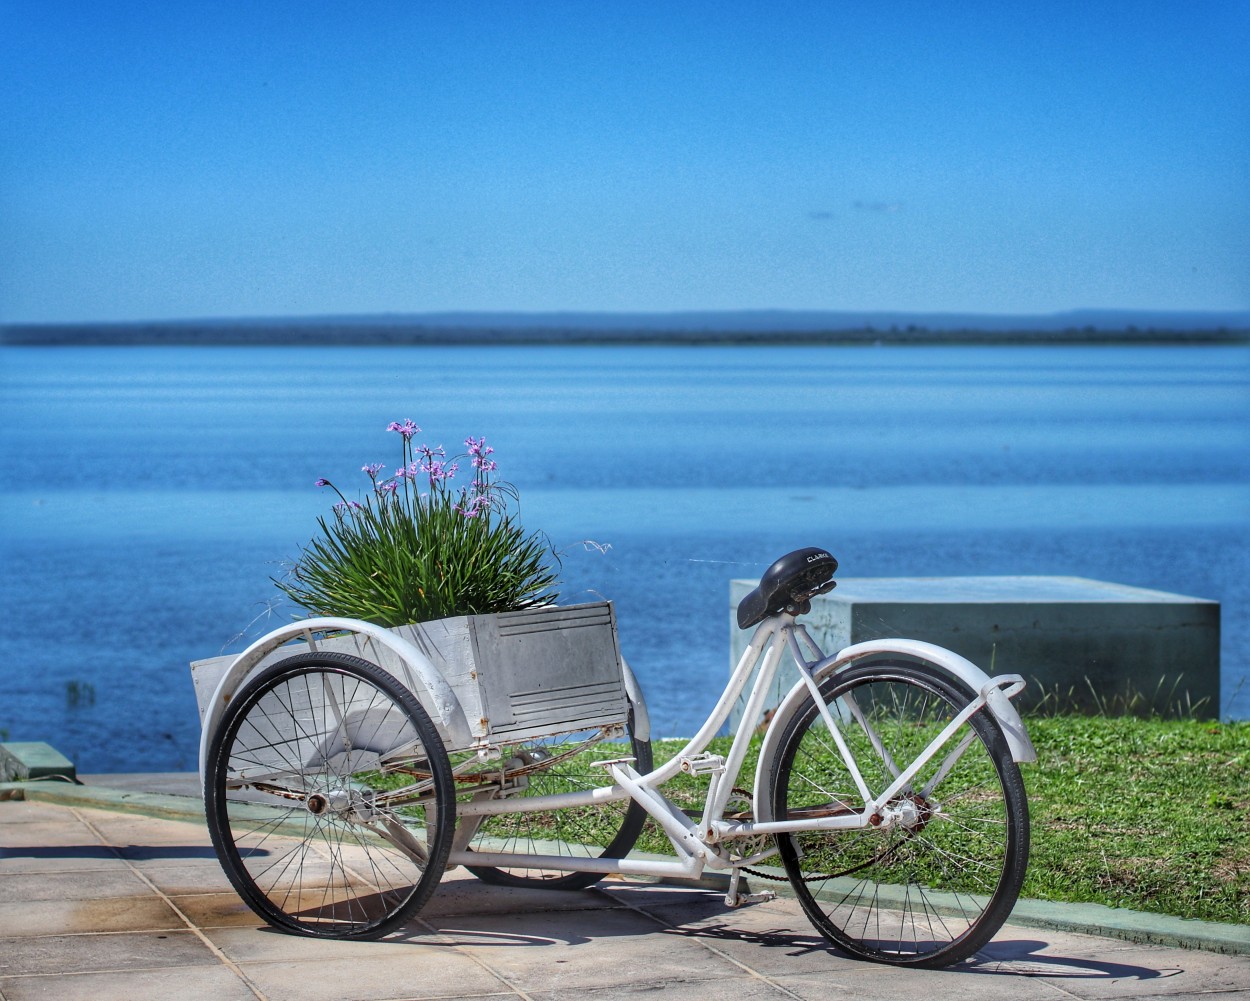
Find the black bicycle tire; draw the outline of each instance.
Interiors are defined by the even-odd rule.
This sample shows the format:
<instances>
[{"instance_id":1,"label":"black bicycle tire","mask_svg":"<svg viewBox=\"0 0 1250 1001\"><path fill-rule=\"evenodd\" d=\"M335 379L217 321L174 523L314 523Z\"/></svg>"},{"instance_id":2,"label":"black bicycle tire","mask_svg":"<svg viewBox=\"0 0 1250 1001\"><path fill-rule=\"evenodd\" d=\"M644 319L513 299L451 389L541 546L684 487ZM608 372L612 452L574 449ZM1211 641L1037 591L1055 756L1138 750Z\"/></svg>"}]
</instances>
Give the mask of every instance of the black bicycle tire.
<instances>
[{"instance_id":1,"label":"black bicycle tire","mask_svg":"<svg viewBox=\"0 0 1250 1001\"><path fill-rule=\"evenodd\" d=\"M376 664L348 654L333 652L310 652L294 655L264 669L246 683L231 700L210 743L205 788L205 807L210 836L224 871L247 905L270 925L292 933L324 938L369 939L380 937L400 927L427 902L441 878L452 843L455 822L453 778L444 745L429 716L414 694ZM301 920L275 904L253 878L243 860L231 828L225 780L231 746L248 713L267 692L272 692L283 682L319 671L359 679L374 687L401 709L425 749L425 766L433 784L435 809L433 831L427 826L428 856L420 875L396 906L388 907L384 916L355 927L320 926Z\"/></svg>"},{"instance_id":2,"label":"black bicycle tire","mask_svg":"<svg viewBox=\"0 0 1250 1001\"><path fill-rule=\"evenodd\" d=\"M1001 788L1007 821L1001 873L986 906L967 929L940 948L915 954L897 953L870 945L839 927L829 916L811 888L812 882L802 871L794 836L782 835L777 840L782 862L803 910L814 926L833 944L859 958L894 965L933 968L947 966L972 956L994 936L1012 911L1024 879L1029 851L1028 803L1023 780L1000 729L986 709L974 714L970 722L991 759ZM853 665L823 681L819 689L827 703L844 691L875 681L893 681L922 686L955 707L965 705L974 697L969 689L941 669L920 660L880 659ZM773 760L767 764L772 780L774 817L784 819L787 813L784 801L791 768L802 737L818 711L811 696L788 723Z\"/></svg>"}]
</instances>

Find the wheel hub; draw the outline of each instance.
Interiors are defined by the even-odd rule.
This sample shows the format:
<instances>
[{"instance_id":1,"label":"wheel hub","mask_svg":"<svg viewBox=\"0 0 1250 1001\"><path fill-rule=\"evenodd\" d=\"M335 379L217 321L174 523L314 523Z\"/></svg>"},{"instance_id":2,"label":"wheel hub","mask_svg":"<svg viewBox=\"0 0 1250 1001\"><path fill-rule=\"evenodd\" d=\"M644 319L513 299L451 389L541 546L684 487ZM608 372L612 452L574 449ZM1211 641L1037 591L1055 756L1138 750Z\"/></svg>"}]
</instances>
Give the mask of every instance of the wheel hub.
<instances>
[{"instance_id":1,"label":"wheel hub","mask_svg":"<svg viewBox=\"0 0 1250 1001\"><path fill-rule=\"evenodd\" d=\"M899 816L899 825L911 835L919 834L926 828L934 813L933 807L927 799L913 792L909 792L903 795L896 806Z\"/></svg>"},{"instance_id":2,"label":"wheel hub","mask_svg":"<svg viewBox=\"0 0 1250 1001\"><path fill-rule=\"evenodd\" d=\"M342 813L350 807L351 803L350 794L341 791L319 792L311 793L305 800L306 809L312 814L319 817L329 812Z\"/></svg>"}]
</instances>

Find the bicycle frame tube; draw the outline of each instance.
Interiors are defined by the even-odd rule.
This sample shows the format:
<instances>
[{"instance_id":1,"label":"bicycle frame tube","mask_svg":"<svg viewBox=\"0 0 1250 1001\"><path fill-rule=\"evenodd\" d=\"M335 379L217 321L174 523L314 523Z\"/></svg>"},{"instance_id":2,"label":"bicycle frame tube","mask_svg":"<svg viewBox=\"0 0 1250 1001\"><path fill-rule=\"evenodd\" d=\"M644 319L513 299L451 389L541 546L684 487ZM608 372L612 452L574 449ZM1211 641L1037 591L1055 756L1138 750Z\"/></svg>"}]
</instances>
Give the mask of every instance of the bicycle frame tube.
<instances>
[{"instance_id":1,"label":"bicycle frame tube","mask_svg":"<svg viewBox=\"0 0 1250 1001\"><path fill-rule=\"evenodd\" d=\"M545 796L487 799L459 804L458 813L466 818L543 811L629 798L639 803L666 834L679 858L671 862L647 861L636 867L635 860L574 858L475 851L451 853L451 864L523 866L561 870L650 874L697 874L705 865L728 869L735 864L718 845L725 832L737 832L743 825L725 824L721 819L749 750L752 735L764 715L767 694L787 646L794 643L795 616L783 613L760 624L739 661L719 701L700 729L670 761L642 776L623 761L604 763L615 783L590 790ZM741 722L725 761L714 760L701 823L695 823L662 794L658 788L681 771L688 760L702 753L728 717L754 675ZM774 825L778 830L835 829L866 826L867 814L792 821ZM818 658L823 655L801 625L802 638Z\"/></svg>"}]
</instances>

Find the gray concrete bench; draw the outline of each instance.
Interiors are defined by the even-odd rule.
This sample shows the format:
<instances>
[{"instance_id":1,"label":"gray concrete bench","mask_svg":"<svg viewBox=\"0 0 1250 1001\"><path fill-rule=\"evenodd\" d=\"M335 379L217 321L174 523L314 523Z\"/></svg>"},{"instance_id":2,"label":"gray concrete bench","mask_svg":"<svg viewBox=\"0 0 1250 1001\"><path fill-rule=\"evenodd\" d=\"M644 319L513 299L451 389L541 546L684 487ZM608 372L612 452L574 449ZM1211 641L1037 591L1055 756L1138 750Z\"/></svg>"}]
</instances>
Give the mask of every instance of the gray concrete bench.
<instances>
[{"instance_id":1,"label":"gray concrete bench","mask_svg":"<svg viewBox=\"0 0 1250 1001\"><path fill-rule=\"evenodd\" d=\"M1139 710L1155 701L1160 712L1200 705L1196 715L1215 718L1220 710L1220 607L1218 602L1077 577L1019 576L1012 577L854 578L839 580L836 590L814 600L812 613L802 619L827 655L859 641L899 636L931 642L959 653L991 674L1020 674L1031 683L1019 700L1025 708L1049 692L1064 708L1121 712L1136 693ZM732 610L757 581L731 581L731 670L749 641L751 632L737 629ZM778 680L776 701L798 678L793 664L787 656ZM1091 685L1107 703L1101 707L1091 692Z\"/></svg>"}]
</instances>

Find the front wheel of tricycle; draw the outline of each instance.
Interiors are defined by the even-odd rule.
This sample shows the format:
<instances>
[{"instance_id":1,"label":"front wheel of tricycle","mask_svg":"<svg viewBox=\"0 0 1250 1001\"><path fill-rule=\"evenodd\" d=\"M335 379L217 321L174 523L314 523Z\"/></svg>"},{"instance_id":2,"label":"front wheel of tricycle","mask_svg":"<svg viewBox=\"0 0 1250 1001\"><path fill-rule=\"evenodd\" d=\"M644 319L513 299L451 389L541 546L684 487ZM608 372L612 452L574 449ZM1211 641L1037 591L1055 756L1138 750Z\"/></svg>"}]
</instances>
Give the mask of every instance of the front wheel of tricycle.
<instances>
[{"instance_id":1,"label":"front wheel of tricycle","mask_svg":"<svg viewBox=\"0 0 1250 1001\"><path fill-rule=\"evenodd\" d=\"M335 653L303 653L274 664L247 682L231 701L212 740L205 783L206 813L211 837L224 871L247 904L263 919L282 930L319 937L376 938L398 927L428 899L441 877L451 845L455 818L453 780L445 748L433 723L415 696L381 668L357 657Z\"/></svg>"},{"instance_id":2,"label":"front wheel of tricycle","mask_svg":"<svg viewBox=\"0 0 1250 1001\"><path fill-rule=\"evenodd\" d=\"M786 871L808 919L834 944L857 957L885 963L931 968L949 965L971 956L989 940L1009 915L1022 885L1029 849L1028 805L1020 772L993 717L983 708L970 717L915 776L897 792L868 826L839 830L815 830L778 836L778 849ZM974 697L964 686L927 662L885 659L854 665L828 678L820 687L821 697L872 795L884 792ZM865 800L830 732L823 710L810 697L789 722L772 766L774 815L777 820L849 818L865 813Z\"/></svg>"}]
</instances>

